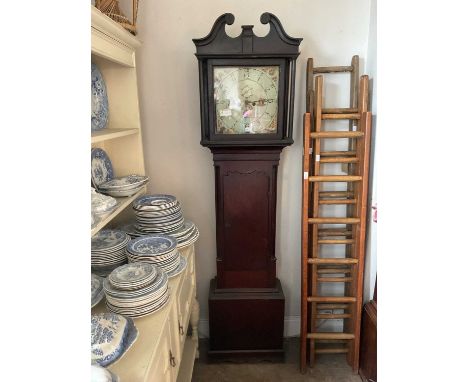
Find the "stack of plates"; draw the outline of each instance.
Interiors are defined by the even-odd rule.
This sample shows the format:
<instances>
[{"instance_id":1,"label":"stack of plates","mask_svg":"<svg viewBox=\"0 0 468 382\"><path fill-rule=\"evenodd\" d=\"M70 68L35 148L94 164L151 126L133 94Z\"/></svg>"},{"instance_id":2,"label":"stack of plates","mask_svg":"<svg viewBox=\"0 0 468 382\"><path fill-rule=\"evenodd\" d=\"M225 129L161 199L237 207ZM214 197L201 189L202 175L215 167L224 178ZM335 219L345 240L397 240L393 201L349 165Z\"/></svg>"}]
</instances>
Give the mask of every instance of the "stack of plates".
<instances>
[{"instance_id":1,"label":"stack of plates","mask_svg":"<svg viewBox=\"0 0 468 382\"><path fill-rule=\"evenodd\" d=\"M157 311L163 307L169 299L168 278L166 274L159 268L151 264L143 263L130 263L115 269L104 282L104 289L108 308L113 312L131 317L141 317Z\"/></svg>"},{"instance_id":2,"label":"stack of plates","mask_svg":"<svg viewBox=\"0 0 468 382\"><path fill-rule=\"evenodd\" d=\"M189 221L190 220L185 220L184 225L174 232L170 233L170 236L174 237L178 241L177 248L180 249L186 247L194 243L199 237L199 233L198 229L193 222Z\"/></svg>"},{"instance_id":3,"label":"stack of plates","mask_svg":"<svg viewBox=\"0 0 468 382\"><path fill-rule=\"evenodd\" d=\"M137 231L143 234L157 233L158 234L169 234L177 230L182 227L184 223L184 219L182 215L180 204L174 196L168 195L157 194L155 195L147 195L137 198L133 203L133 207L136 217L136 222L135 227Z\"/></svg>"},{"instance_id":4,"label":"stack of plates","mask_svg":"<svg viewBox=\"0 0 468 382\"><path fill-rule=\"evenodd\" d=\"M126 250L129 263L139 262L148 263L155 265L167 274L168 277L174 277L181 273L186 268L186 261L185 257L181 256L177 248L177 240L170 236L164 235L149 235L133 239L128 244Z\"/></svg>"},{"instance_id":5,"label":"stack of plates","mask_svg":"<svg viewBox=\"0 0 468 382\"><path fill-rule=\"evenodd\" d=\"M125 249L131 238L124 232L119 230L105 229L97 233L91 240L91 265L94 273L100 276L106 276L113 270L119 266L127 262L127 257Z\"/></svg>"},{"instance_id":6,"label":"stack of plates","mask_svg":"<svg viewBox=\"0 0 468 382\"><path fill-rule=\"evenodd\" d=\"M133 174L121 177L114 177L114 173L112 163L106 152L100 148L93 148L91 151L91 178L93 186L100 192L116 197L124 197L133 195L143 188L149 179L147 176Z\"/></svg>"}]
</instances>

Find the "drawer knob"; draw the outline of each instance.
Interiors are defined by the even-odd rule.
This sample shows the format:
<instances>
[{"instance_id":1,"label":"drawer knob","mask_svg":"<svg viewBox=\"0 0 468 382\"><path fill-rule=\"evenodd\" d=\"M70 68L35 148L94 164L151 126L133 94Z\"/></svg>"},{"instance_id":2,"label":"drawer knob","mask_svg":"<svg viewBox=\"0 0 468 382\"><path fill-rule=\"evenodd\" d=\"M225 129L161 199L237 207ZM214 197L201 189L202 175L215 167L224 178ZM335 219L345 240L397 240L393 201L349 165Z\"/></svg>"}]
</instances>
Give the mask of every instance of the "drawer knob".
<instances>
[{"instance_id":1,"label":"drawer knob","mask_svg":"<svg viewBox=\"0 0 468 382\"><path fill-rule=\"evenodd\" d=\"M172 353L171 349L169 353L170 357L170 363L172 367L175 367L176 365L175 357L172 354Z\"/></svg>"}]
</instances>

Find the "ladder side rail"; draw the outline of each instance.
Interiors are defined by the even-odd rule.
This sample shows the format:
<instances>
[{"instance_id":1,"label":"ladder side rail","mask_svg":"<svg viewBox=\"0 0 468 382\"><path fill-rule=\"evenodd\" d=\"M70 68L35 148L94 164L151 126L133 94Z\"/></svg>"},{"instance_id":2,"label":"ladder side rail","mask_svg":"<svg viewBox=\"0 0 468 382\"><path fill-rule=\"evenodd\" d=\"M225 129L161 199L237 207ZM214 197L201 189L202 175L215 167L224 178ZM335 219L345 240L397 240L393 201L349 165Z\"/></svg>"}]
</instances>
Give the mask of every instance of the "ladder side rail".
<instances>
[{"instance_id":1,"label":"ladder side rail","mask_svg":"<svg viewBox=\"0 0 468 382\"><path fill-rule=\"evenodd\" d=\"M307 298L308 296L308 270L309 266L307 261L309 256L309 225L308 221L309 215L309 185L308 176L310 168L310 157L309 153L310 145L310 113L305 113L303 121L303 134L303 190L302 213L302 243L301 270L302 274L301 287L301 352L300 367L303 374L306 370L307 351L308 305Z\"/></svg>"},{"instance_id":2,"label":"ladder side rail","mask_svg":"<svg viewBox=\"0 0 468 382\"><path fill-rule=\"evenodd\" d=\"M356 227L357 231L356 240L356 252L358 263L355 267L357 274L354 281L356 302L354 305L355 314L354 331L355 338L351 343L352 348L350 352L353 357L351 366L355 372L358 370L359 364L360 328L361 322L361 316L362 308L365 254L368 195L370 156L372 127L372 112L364 112L362 115L363 121L362 128L365 134L361 140L359 149L361 160L359 164L359 172L363 179L360 184L359 188L357 205L359 209L357 212L361 222Z\"/></svg>"},{"instance_id":3,"label":"ladder side rail","mask_svg":"<svg viewBox=\"0 0 468 382\"><path fill-rule=\"evenodd\" d=\"M317 76L315 79L314 115L314 132L321 132L322 114L323 76ZM313 140L313 144L314 148L312 153L313 175L320 175L320 161L318 160L320 153L321 146L320 148L321 140L319 138ZM313 188L312 199L312 217L317 218L319 217L319 182L314 182L312 188ZM312 227L312 246L311 257L319 258L318 229L318 224L314 224ZM318 286L316 274L317 268L317 264L311 264L312 272L311 279L312 285L311 296L317 296L318 290ZM310 319L311 323L311 332L316 332L316 325L315 316L317 312L317 308L316 303L311 303L311 315ZM310 341L310 365L313 366L315 361L315 350L316 346L315 342L312 338Z\"/></svg>"}]
</instances>

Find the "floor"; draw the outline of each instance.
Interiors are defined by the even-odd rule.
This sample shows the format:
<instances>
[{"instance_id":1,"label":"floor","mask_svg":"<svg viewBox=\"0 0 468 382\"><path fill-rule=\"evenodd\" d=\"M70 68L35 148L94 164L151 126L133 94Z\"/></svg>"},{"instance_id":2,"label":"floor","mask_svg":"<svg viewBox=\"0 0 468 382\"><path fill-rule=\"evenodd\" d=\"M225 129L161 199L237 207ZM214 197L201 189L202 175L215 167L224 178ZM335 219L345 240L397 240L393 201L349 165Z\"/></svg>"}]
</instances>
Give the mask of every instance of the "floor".
<instances>
[{"instance_id":1,"label":"floor","mask_svg":"<svg viewBox=\"0 0 468 382\"><path fill-rule=\"evenodd\" d=\"M192 382L361 382L359 375L353 374L351 369L346 362L345 355L337 354L322 355L318 356L316 366L303 375L299 370L299 338L286 338L285 343L286 355L284 363L271 363L267 362L257 363L208 363L206 353L208 346L207 339L200 340L200 358L195 363L192 379Z\"/></svg>"}]
</instances>

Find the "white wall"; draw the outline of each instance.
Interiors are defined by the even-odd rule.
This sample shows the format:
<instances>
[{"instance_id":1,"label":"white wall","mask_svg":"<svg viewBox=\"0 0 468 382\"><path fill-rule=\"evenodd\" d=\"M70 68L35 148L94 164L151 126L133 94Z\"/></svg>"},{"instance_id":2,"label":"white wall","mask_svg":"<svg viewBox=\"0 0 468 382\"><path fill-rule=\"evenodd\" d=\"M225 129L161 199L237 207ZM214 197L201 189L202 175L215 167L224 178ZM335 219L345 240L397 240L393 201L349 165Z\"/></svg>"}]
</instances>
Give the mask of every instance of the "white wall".
<instances>
[{"instance_id":1,"label":"white wall","mask_svg":"<svg viewBox=\"0 0 468 382\"><path fill-rule=\"evenodd\" d=\"M216 246L215 239L214 176L211 152L200 145L200 124L197 62L192 38L200 38L208 34L215 19L224 12L232 12L237 20L227 30L231 36L239 35L242 24L253 24L256 35L265 35L269 29L258 21L265 10L278 16L288 34L293 37L302 37L301 52L297 64L295 113L294 122L294 145L283 150L279 169L277 217L277 274L282 283L286 297L287 335L298 334L300 310L301 187L302 183L302 117L305 110L305 76L307 57L313 57L316 66L337 65L349 65L352 55L359 54L363 68L368 46L369 14L370 0L315 0L263 0L249 1L207 0L189 1L160 0L139 2L138 36L144 44L138 53L139 85L146 169L151 179L148 190L152 193L167 193L175 195L181 201L185 217L194 221L199 227L201 234L196 246L197 283L202 322L206 322L208 315L207 301L209 280L216 274L215 261ZM325 86L326 106L346 107L349 95L349 77L343 74L330 77Z\"/></svg>"}]
</instances>

